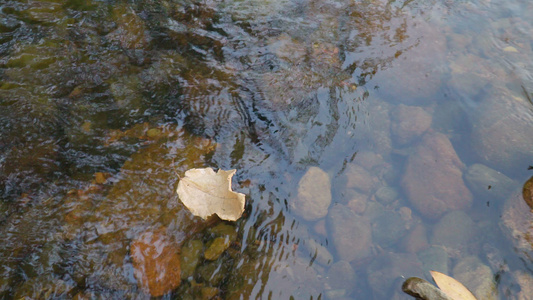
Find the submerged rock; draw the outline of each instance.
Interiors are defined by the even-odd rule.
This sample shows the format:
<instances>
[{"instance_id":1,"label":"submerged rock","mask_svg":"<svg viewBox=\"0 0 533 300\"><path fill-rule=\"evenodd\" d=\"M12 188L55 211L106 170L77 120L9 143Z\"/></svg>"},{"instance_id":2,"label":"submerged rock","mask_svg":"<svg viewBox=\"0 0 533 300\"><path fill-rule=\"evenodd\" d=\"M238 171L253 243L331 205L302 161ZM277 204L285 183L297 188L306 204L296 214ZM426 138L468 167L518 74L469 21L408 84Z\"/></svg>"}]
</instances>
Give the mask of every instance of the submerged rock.
<instances>
[{"instance_id":1,"label":"submerged rock","mask_svg":"<svg viewBox=\"0 0 533 300\"><path fill-rule=\"evenodd\" d=\"M511 179L505 175L493 169L481 164L474 164L469 167L465 175L465 181L474 193L481 196L485 199L487 198L504 199L517 187L517 184Z\"/></svg>"},{"instance_id":2,"label":"submerged rock","mask_svg":"<svg viewBox=\"0 0 533 300\"><path fill-rule=\"evenodd\" d=\"M411 203L423 216L433 219L437 219L448 211L465 209L471 206L472 202L472 195L468 188L466 187L462 177L463 164L457 155L450 141L445 135L438 133L431 133L424 136L421 144L417 147L415 152L409 156L405 172L402 179L402 185Z\"/></svg>"},{"instance_id":3,"label":"submerged rock","mask_svg":"<svg viewBox=\"0 0 533 300\"><path fill-rule=\"evenodd\" d=\"M533 113L530 108L530 104L521 96L515 95L507 90L496 90L490 93L479 108L478 118L473 121L473 125L471 137L472 148L479 159L485 164L499 170L511 173L521 170L525 170L530 163L533 153L531 145L533 145Z\"/></svg>"},{"instance_id":4,"label":"submerged rock","mask_svg":"<svg viewBox=\"0 0 533 300\"><path fill-rule=\"evenodd\" d=\"M327 248L319 243L313 239L308 239L305 244L306 248L309 252L310 257L315 261L322 265L326 266L332 263L333 261L333 257L332 255Z\"/></svg>"},{"instance_id":5,"label":"submerged rock","mask_svg":"<svg viewBox=\"0 0 533 300\"><path fill-rule=\"evenodd\" d=\"M219 238L215 238L208 248L206 250L204 254L204 257L208 260L214 260L218 259L223 252L230 246L230 241L228 238L222 237L217 237Z\"/></svg>"},{"instance_id":6,"label":"submerged rock","mask_svg":"<svg viewBox=\"0 0 533 300\"><path fill-rule=\"evenodd\" d=\"M451 70L448 84L463 97L470 97L475 98L480 93L484 91L491 82L497 82L498 80L497 76L494 71L490 66L488 60L474 54L469 53L452 58L450 65ZM452 39L464 38L464 35L452 37ZM463 47L466 45L458 46L459 47Z\"/></svg>"},{"instance_id":7,"label":"submerged rock","mask_svg":"<svg viewBox=\"0 0 533 300\"><path fill-rule=\"evenodd\" d=\"M446 34L441 26L415 18L413 22L409 21L405 24L408 26L409 37L401 43L408 49L401 51L401 55L394 59L386 69L378 72L376 78L380 88L380 92L390 97L392 101L399 102L406 104L426 104L434 98L433 96L439 91L448 63L446 59Z\"/></svg>"},{"instance_id":8,"label":"submerged rock","mask_svg":"<svg viewBox=\"0 0 533 300\"><path fill-rule=\"evenodd\" d=\"M357 215L344 205L336 205L330 209L327 219L328 225L337 253L341 259L349 262L364 259L370 256L372 243L371 230L370 222L365 218Z\"/></svg>"},{"instance_id":9,"label":"submerged rock","mask_svg":"<svg viewBox=\"0 0 533 300\"><path fill-rule=\"evenodd\" d=\"M348 189L345 193L345 199L348 199L347 206L353 211L357 214L362 214L365 212L369 197L366 195L358 192L354 190Z\"/></svg>"},{"instance_id":10,"label":"submerged rock","mask_svg":"<svg viewBox=\"0 0 533 300\"><path fill-rule=\"evenodd\" d=\"M451 249L460 251L465 249L476 233L476 225L466 213L462 211L452 211L442 217L440 221L435 226L431 242L434 245L439 245Z\"/></svg>"},{"instance_id":11,"label":"submerged rock","mask_svg":"<svg viewBox=\"0 0 533 300\"><path fill-rule=\"evenodd\" d=\"M506 201L501 219L500 227L506 236L512 243L517 254L527 261L533 261L533 242L531 238L533 235L533 213L524 200L521 192L516 192L509 197Z\"/></svg>"},{"instance_id":12,"label":"submerged rock","mask_svg":"<svg viewBox=\"0 0 533 300\"><path fill-rule=\"evenodd\" d=\"M67 298L67 296L75 287L72 282L65 281L48 275L45 275L32 278L25 282L17 289L15 293L14 298L19 299L56 299Z\"/></svg>"},{"instance_id":13,"label":"submerged rock","mask_svg":"<svg viewBox=\"0 0 533 300\"><path fill-rule=\"evenodd\" d=\"M181 275L182 278L186 279L193 275L194 272L199 263L201 255L204 250L204 246L201 240L190 240L185 243L181 249L180 257Z\"/></svg>"},{"instance_id":14,"label":"submerged rock","mask_svg":"<svg viewBox=\"0 0 533 300\"><path fill-rule=\"evenodd\" d=\"M258 271L262 274L259 281L265 281L264 285L255 281L247 283L251 285L258 283L255 288L259 288L264 287L266 292L271 294L273 298L282 299L317 299L323 291L324 279L317 271L316 264L310 265L308 259L297 255L287 259L275 263L276 267L273 267L269 273L264 273L263 269ZM255 297L244 296L229 299L250 299ZM257 269L257 266L250 266ZM243 278L249 278L249 275Z\"/></svg>"},{"instance_id":15,"label":"submerged rock","mask_svg":"<svg viewBox=\"0 0 533 300\"><path fill-rule=\"evenodd\" d=\"M390 133L390 129L391 123L389 115L390 108L390 104L377 98L365 101L363 109L366 113L358 115L358 121L362 126L357 127L356 133L360 136L363 143L369 145L373 152L377 153L383 157L387 157L390 153L392 149L392 141Z\"/></svg>"},{"instance_id":16,"label":"submerged rock","mask_svg":"<svg viewBox=\"0 0 533 300\"><path fill-rule=\"evenodd\" d=\"M492 271L489 266L484 265L476 256L469 256L461 260L453 269L453 277L457 280L462 283L475 295L477 299L490 300L499 299L498 292Z\"/></svg>"},{"instance_id":17,"label":"submerged rock","mask_svg":"<svg viewBox=\"0 0 533 300\"><path fill-rule=\"evenodd\" d=\"M332 265L328 271L327 276L328 279L327 284L331 290L344 290L345 294L349 294L353 290L356 285L356 275L354 270L349 262L341 260Z\"/></svg>"},{"instance_id":18,"label":"submerged rock","mask_svg":"<svg viewBox=\"0 0 533 300\"><path fill-rule=\"evenodd\" d=\"M356 155L353 161L353 163L355 163L359 165L372 172L383 168L386 163L382 155L369 151L361 151L356 153Z\"/></svg>"},{"instance_id":19,"label":"submerged rock","mask_svg":"<svg viewBox=\"0 0 533 300\"><path fill-rule=\"evenodd\" d=\"M429 246L426 229L423 224L418 224L412 229L402 241L402 247L405 252L412 253L416 253L422 250L427 248Z\"/></svg>"},{"instance_id":20,"label":"submerged rock","mask_svg":"<svg viewBox=\"0 0 533 300\"><path fill-rule=\"evenodd\" d=\"M331 203L331 185L329 175L318 167L311 167L304 175L301 179L298 186L298 194L291 204L291 208L293 209L294 213L306 220L313 221L320 219L326 216L328 212L328 208Z\"/></svg>"},{"instance_id":21,"label":"submerged rock","mask_svg":"<svg viewBox=\"0 0 533 300\"><path fill-rule=\"evenodd\" d=\"M180 258L178 254L179 248L165 236L158 232L147 232L140 235L131 245L131 255L135 269L134 274L141 288L155 297L161 296L166 294L180 285L181 279Z\"/></svg>"},{"instance_id":22,"label":"submerged rock","mask_svg":"<svg viewBox=\"0 0 533 300\"><path fill-rule=\"evenodd\" d=\"M207 262L198 266L194 275L194 278L210 286L220 286L221 283L228 278L229 275L232 271L232 260L223 258L216 261Z\"/></svg>"},{"instance_id":23,"label":"submerged rock","mask_svg":"<svg viewBox=\"0 0 533 300\"><path fill-rule=\"evenodd\" d=\"M382 203L384 205L390 204L396 200L398 196L398 192L395 188L387 186L385 186L378 189L375 194L376 199Z\"/></svg>"},{"instance_id":24,"label":"submerged rock","mask_svg":"<svg viewBox=\"0 0 533 300\"><path fill-rule=\"evenodd\" d=\"M383 212L376 217L371 221L372 225L372 233L373 241L378 244L382 247L389 247L393 245L406 234L407 230L405 221L402 218L398 212L388 210L384 210Z\"/></svg>"},{"instance_id":25,"label":"submerged rock","mask_svg":"<svg viewBox=\"0 0 533 300\"><path fill-rule=\"evenodd\" d=\"M513 272L513 276L516 281L520 287L520 291L510 299L519 300L529 300L533 299L533 275L532 275L528 272L520 270L521 271L517 271Z\"/></svg>"},{"instance_id":26,"label":"submerged rock","mask_svg":"<svg viewBox=\"0 0 533 300\"><path fill-rule=\"evenodd\" d=\"M201 289L201 293L202 299L214 299L216 295L220 292L220 289L219 289L215 287L202 287Z\"/></svg>"},{"instance_id":27,"label":"submerged rock","mask_svg":"<svg viewBox=\"0 0 533 300\"><path fill-rule=\"evenodd\" d=\"M391 112L391 118L393 122L391 128L392 137L394 142L399 145L403 145L411 143L430 128L432 121L432 116L421 107L412 106L408 106L400 104L398 107Z\"/></svg>"},{"instance_id":28,"label":"submerged rock","mask_svg":"<svg viewBox=\"0 0 533 300\"><path fill-rule=\"evenodd\" d=\"M106 38L117 43L122 47L126 49L143 49L147 47L151 39L146 28L146 26L142 18L132 9L124 5L116 5L112 12L113 18L117 25L117 29L107 35Z\"/></svg>"},{"instance_id":29,"label":"submerged rock","mask_svg":"<svg viewBox=\"0 0 533 300\"><path fill-rule=\"evenodd\" d=\"M437 246L433 246L418 253L418 258L423 264L425 271L436 271L440 272L444 274L448 274L448 266L449 258L448 254L444 248Z\"/></svg>"},{"instance_id":30,"label":"submerged rock","mask_svg":"<svg viewBox=\"0 0 533 300\"><path fill-rule=\"evenodd\" d=\"M389 253L377 257L369 266L367 270L368 282L373 291L374 299L391 299L390 295L391 289L398 280L402 278L415 276L419 277L423 277L423 273L420 262L414 254L403 254Z\"/></svg>"},{"instance_id":31,"label":"submerged rock","mask_svg":"<svg viewBox=\"0 0 533 300\"><path fill-rule=\"evenodd\" d=\"M374 188L377 183L377 178L371 174L363 167L357 164L349 164L346 169L345 173L346 183L346 188L351 189L355 189L360 191L366 194L370 192Z\"/></svg>"}]
</instances>

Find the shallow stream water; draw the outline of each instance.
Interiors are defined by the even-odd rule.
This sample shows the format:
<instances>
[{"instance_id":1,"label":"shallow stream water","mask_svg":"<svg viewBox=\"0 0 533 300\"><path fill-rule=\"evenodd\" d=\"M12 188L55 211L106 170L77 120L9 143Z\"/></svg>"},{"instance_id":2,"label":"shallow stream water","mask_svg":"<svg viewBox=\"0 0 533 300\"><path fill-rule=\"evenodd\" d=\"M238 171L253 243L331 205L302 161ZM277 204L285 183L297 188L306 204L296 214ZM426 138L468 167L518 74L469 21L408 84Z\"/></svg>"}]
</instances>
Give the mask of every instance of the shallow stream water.
<instances>
[{"instance_id":1,"label":"shallow stream water","mask_svg":"<svg viewBox=\"0 0 533 300\"><path fill-rule=\"evenodd\" d=\"M168 299L413 299L400 291L404 279L414 276L431 281L430 269L445 273L464 283L479 299L533 299L533 215L522 198L522 186L533 174L533 2L527 0L425 1L346 0L106 1L65 0L31 1L0 0L0 295L1 299L143 299L153 297ZM246 195L246 212L237 222L193 218L175 193L178 181L189 168L237 169L232 188Z\"/></svg>"}]
</instances>

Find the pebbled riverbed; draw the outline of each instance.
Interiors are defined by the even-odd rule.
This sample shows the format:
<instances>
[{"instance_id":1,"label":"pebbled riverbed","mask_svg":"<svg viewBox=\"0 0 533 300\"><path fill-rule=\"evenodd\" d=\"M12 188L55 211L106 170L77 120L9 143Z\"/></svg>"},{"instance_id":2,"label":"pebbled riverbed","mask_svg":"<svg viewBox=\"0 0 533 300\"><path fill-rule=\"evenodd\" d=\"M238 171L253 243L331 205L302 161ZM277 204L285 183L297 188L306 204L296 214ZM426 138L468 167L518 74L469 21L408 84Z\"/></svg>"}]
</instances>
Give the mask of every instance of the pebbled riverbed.
<instances>
[{"instance_id":1,"label":"pebbled riverbed","mask_svg":"<svg viewBox=\"0 0 533 300\"><path fill-rule=\"evenodd\" d=\"M155 1L82 1L78 0L14 1L0 0L0 249L0 298L63 299L141 299L160 296L166 299L411 299L400 290L404 279L415 276L431 281L429 269L445 273L464 283L479 299L531 299L533 246L527 237L533 233L532 216L521 196L523 184L533 175L533 22L533 4L526 0L429 1L309 1L305 0ZM232 189L247 195L245 215L235 222L194 218L175 194L178 180L189 168L237 169Z\"/></svg>"}]
</instances>

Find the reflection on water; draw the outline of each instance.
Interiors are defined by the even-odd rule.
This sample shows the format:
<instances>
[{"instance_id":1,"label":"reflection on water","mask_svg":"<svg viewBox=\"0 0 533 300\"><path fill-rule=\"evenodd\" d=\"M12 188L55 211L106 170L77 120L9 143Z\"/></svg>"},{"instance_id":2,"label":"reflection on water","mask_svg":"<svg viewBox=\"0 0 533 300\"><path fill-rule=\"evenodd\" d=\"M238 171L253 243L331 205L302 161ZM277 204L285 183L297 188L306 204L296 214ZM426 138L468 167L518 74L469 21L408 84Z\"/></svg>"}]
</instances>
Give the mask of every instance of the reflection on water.
<instances>
[{"instance_id":1,"label":"reflection on water","mask_svg":"<svg viewBox=\"0 0 533 300\"><path fill-rule=\"evenodd\" d=\"M449 274L469 287L479 299L529 299L533 282L532 216L521 194L533 163L533 72L530 13L533 7L528 1L368 1L145 1L125 2L64 0L20 2L0 0L0 232L0 298L144 298L211 299L285 298L306 299L410 299L400 288L405 278L415 276L429 280L429 269ZM189 168L208 167L237 170L233 188L248 195L245 216L236 222L194 219L174 193L180 176Z\"/></svg>"}]
</instances>

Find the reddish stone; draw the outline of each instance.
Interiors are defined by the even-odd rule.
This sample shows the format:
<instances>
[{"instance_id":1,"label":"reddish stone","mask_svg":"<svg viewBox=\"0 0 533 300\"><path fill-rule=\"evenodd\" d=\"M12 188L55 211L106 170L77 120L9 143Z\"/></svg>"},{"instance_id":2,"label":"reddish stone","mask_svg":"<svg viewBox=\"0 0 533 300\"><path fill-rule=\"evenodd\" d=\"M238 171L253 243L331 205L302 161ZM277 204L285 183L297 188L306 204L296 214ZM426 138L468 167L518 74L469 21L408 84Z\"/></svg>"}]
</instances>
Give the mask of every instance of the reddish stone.
<instances>
[{"instance_id":1,"label":"reddish stone","mask_svg":"<svg viewBox=\"0 0 533 300\"><path fill-rule=\"evenodd\" d=\"M471 206L472 202L472 194L465 185L462 174L462 170L464 166L457 155L450 141L445 135L438 133L433 133L424 135L422 142L416 149L415 153L411 154L408 160L407 167L402 179L402 185L411 203L423 216L433 219L438 219L446 212L454 210L463 210Z\"/></svg>"},{"instance_id":2,"label":"reddish stone","mask_svg":"<svg viewBox=\"0 0 533 300\"><path fill-rule=\"evenodd\" d=\"M155 297L161 296L166 294L180 285L181 281L180 274L181 270L180 266L179 247L173 243L164 235L158 232L146 232L138 236L140 237L131 244L131 256L133 260L134 269L134 274L138 281L141 288Z\"/></svg>"},{"instance_id":3,"label":"reddish stone","mask_svg":"<svg viewBox=\"0 0 533 300\"><path fill-rule=\"evenodd\" d=\"M419 224L405 237L402 243L402 247L405 252L410 253L416 253L427 248L428 248L429 244L427 239L427 235L425 227L421 224Z\"/></svg>"}]
</instances>

